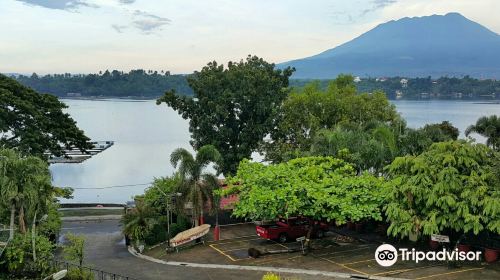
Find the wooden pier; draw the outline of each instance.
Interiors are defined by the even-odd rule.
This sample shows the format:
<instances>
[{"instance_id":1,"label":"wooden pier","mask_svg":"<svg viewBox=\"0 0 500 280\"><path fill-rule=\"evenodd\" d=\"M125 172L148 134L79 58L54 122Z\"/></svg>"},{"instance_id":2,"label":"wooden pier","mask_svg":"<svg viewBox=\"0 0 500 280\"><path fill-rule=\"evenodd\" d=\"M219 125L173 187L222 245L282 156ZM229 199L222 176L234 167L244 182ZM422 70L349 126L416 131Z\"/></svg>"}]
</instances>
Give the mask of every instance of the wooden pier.
<instances>
[{"instance_id":1,"label":"wooden pier","mask_svg":"<svg viewBox=\"0 0 500 280\"><path fill-rule=\"evenodd\" d=\"M60 157L49 156L48 162L51 164L58 163L80 163L86 160L99 153L100 153L114 145L114 141L95 141L91 142L94 146L94 147L83 152L76 148L64 150L65 155Z\"/></svg>"}]
</instances>

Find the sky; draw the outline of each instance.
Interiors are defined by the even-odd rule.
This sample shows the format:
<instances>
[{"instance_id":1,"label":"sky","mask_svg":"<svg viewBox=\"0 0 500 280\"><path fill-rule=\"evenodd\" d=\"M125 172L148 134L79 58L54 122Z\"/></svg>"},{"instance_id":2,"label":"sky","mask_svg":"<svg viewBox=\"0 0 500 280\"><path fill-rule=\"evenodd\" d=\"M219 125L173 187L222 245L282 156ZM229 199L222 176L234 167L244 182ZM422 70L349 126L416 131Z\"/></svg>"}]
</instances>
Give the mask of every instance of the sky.
<instances>
[{"instance_id":1,"label":"sky","mask_svg":"<svg viewBox=\"0 0 500 280\"><path fill-rule=\"evenodd\" d=\"M409 17L458 12L500 34L499 0L275 0L69 0L0 0L0 24L2 28L0 39L0 72L29 74L35 72L39 74L58 73L95 73L105 69L127 71L134 69L168 70L172 73L190 73L215 60L221 63L243 59L249 54L256 55L270 62L277 63L313 55L342 44L386 21Z\"/></svg>"}]
</instances>

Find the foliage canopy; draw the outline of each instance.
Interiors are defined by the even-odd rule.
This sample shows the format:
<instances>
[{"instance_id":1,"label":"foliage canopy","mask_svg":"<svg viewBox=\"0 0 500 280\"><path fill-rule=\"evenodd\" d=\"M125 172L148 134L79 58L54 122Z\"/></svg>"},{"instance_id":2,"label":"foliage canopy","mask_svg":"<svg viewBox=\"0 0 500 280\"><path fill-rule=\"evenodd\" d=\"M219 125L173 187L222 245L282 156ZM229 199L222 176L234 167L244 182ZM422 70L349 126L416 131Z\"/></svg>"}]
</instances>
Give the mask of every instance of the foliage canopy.
<instances>
[{"instance_id":1,"label":"foliage canopy","mask_svg":"<svg viewBox=\"0 0 500 280\"><path fill-rule=\"evenodd\" d=\"M316 220L334 221L339 225L349 220L358 221L365 218L382 219L381 210L386 191L383 186L383 179L375 177L367 173L357 176L353 166L340 159L329 157L305 157L278 164L264 165L260 163L254 163L247 160L242 161L235 177L231 178L233 185L226 193L239 192L239 200L236 204L233 214L239 217L245 217L254 220L272 220L278 217L304 216Z\"/></svg>"},{"instance_id":2,"label":"foliage canopy","mask_svg":"<svg viewBox=\"0 0 500 280\"><path fill-rule=\"evenodd\" d=\"M227 175L235 173L239 162L244 158L249 158L260 142L273 128L275 119L281 104L288 94L288 80L294 70L288 68L283 70L275 69L275 65L255 56L248 56L245 61L235 62L229 62L226 68L214 61L210 63L201 70L188 77L188 82L194 93L194 97L179 96L173 91L166 92L164 96L157 100L158 104L165 103L174 109L184 118L189 120L192 139L191 143L195 150L205 145L213 145L223 155L223 160L220 165L220 171Z\"/></svg>"},{"instance_id":3,"label":"foliage canopy","mask_svg":"<svg viewBox=\"0 0 500 280\"><path fill-rule=\"evenodd\" d=\"M394 236L408 236L413 233L426 235L453 232L472 232L476 234L484 230L500 233L500 189L498 183L498 170L494 171L495 156L492 150L481 144L473 144L462 140L437 143L433 144L427 151L417 156L408 156L396 158L392 164L387 168L390 179L387 183L390 190L386 212L388 220L392 223L387 232Z\"/></svg>"},{"instance_id":4,"label":"foliage canopy","mask_svg":"<svg viewBox=\"0 0 500 280\"><path fill-rule=\"evenodd\" d=\"M0 74L0 146L7 148L15 148L24 154L34 155L44 158L47 151L56 156L62 156L64 148L74 147L84 150L88 149L92 147L83 131L78 128L75 121L68 114L62 111L68 106L58 100L55 96L47 94L40 94L29 88L24 86L12 79Z\"/></svg>"}]
</instances>

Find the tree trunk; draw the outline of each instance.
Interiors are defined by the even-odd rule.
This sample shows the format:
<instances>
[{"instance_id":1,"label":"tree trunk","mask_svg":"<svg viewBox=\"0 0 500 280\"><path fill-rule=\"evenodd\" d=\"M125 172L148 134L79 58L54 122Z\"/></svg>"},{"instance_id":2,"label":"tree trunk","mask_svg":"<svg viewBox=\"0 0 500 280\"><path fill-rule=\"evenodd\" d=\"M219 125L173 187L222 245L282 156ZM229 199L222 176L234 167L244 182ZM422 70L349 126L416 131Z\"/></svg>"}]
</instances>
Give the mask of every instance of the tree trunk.
<instances>
[{"instance_id":1,"label":"tree trunk","mask_svg":"<svg viewBox=\"0 0 500 280\"><path fill-rule=\"evenodd\" d=\"M205 224L204 223L204 205L203 196L201 190L201 188L198 193L198 197L200 205L199 221L199 225Z\"/></svg>"},{"instance_id":2,"label":"tree trunk","mask_svg":"<svg viewBox=\"0 0 500 280\"><path fill-rule=\"evenodd\" d=\"M25 234L26 232L26 227L24 217L24 208L25 207L21 206L19 212L19 217L18 221L19 225L19 229L22 234Z\"/></svg>"},{"instance_id":3,"label":"tree trunk","mask_svg":"<svg viewBox=\"0 0 500 280\"><path fill-rule=\"evenodd\" d=\"M33 261L37 262L36 261L36 249L35 244L36 232L35 234L36 226L36 217L37 211L35 210L32 226L32 245Z\"/></svg>"},{"instance_id":4,"label":"tree trunk","mask_svg":"<svg viewBox=\"0 0 500 280\"><path fill-rule=\"evenodd\" d=\"M14 225L15 215L16 209L14 204L12 204L11 207L10 225L9 240L12 240L14 237Z\"/></svg>"},{"instance_id":5,"label":"tree trunk","mask_svg":"<svg viewBox=\"0 0 500 280\"><path fill-rule=\"evenodd\" d=\"M304 245L304 247L305 249L303 254L305 255L309 252L310 248L310 244L311 244L310 240L312 235L313 230L313 226L311 223L310 225L306 235L306 239Z\"/></svg>"}]
</instances>

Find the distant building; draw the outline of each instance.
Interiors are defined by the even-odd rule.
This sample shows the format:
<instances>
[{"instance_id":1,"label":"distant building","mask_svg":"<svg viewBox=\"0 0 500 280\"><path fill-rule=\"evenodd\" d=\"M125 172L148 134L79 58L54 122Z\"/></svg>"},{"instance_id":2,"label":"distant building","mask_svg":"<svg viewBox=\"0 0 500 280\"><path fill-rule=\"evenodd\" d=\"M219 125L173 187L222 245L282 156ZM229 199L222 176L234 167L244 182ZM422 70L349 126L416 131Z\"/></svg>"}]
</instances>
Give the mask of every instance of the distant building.
<instances>
[{"instance_id":1,"label":"distant building","mask_svg":"<svg viewBox=\"0 0 500 280\"><path fill-rule=\"evenodd\" d=\"M401 86L404 88L406 88L408 84L408 80L403 78L403 79L400 80Z\"/></svg>"},{"instance_id":2,"label":"distant building","mask_svg":"<svg viewBox=\"0 0 500 280\"><path fill-rule=\"evenodd\" d=\"M382 78L376 78L376 81L379 82L384 82L388 79L384 77L380 77Z\"/></svg>"},{"instance_id":3,"label":"distant building","mask_svg":"<svg viewBox=\"0 0 500 280\"><path fill-rule=\"evenodd\" d=\"M402 91L398 90L396 90L396 99L400 99L404 96L403 95Z\"/></svg>"},{"instance_id":4,"label":"distant building","mask_svg":"<svg viewBox=\"0 0 500 280\"><path fill-rule=\"evenodd\" d=\"M361 82L361 78L358 76L357 75L354 79L355 84L356 83Z\"/></svg>"},{"instance_id":5,"label":"distant building","mask_svg":"<svg viewBox=\"0 0 500 280\"><path fill-rule=\"evenodd\" d=\"M81 93L77 93L71 92L69 93L67 93L66 96L69 97L81 97Z\"/></svg>"}]
</instances>

